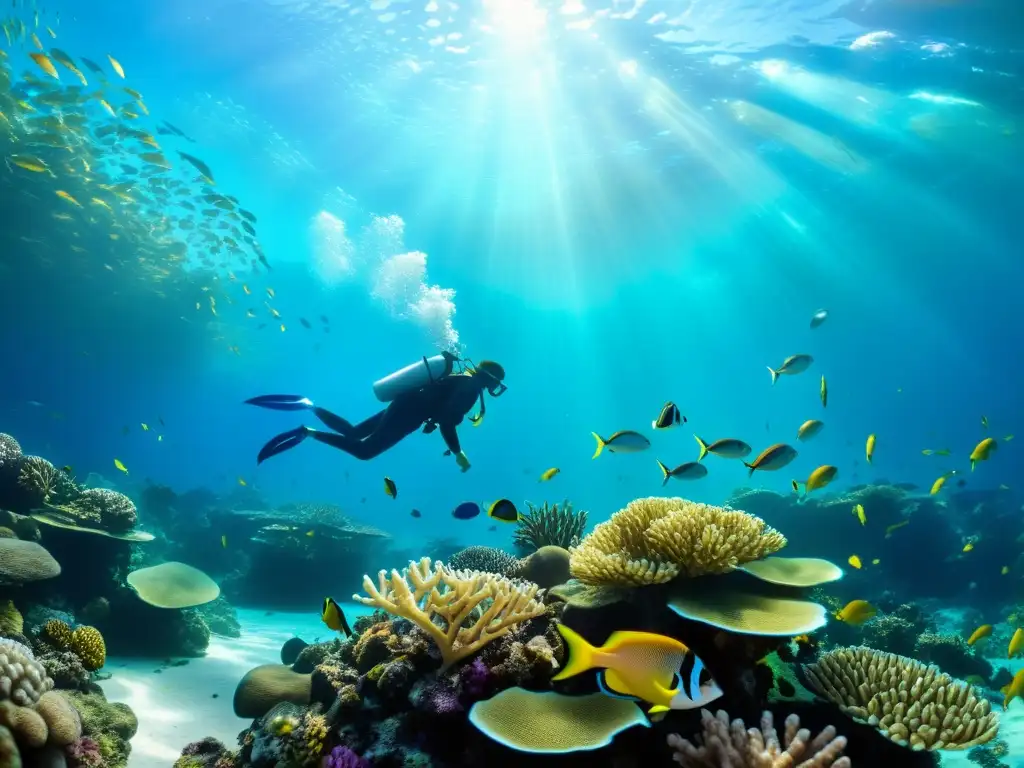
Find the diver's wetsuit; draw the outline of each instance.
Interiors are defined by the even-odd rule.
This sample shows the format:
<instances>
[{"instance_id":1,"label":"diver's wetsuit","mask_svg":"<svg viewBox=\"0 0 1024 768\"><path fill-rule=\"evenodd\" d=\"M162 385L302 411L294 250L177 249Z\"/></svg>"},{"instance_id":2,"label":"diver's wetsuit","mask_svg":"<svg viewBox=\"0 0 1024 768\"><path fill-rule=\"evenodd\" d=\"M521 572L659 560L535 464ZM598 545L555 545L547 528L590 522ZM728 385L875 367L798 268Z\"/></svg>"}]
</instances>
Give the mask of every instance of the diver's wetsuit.
<instances>
[{"instance_id":1,"label":"diver's wetsuit","mask_svg":"<svg viewBox=\"0 0 1024 768\"><path fill-rule=\"evenodd\" d=\"M318 441L346 452L360 460L369 460L387 451L429 421L437 425L448 449L454 454L460 453L461 449L456 428L470 411L480 397L485 385L482 378L461 374L448 376L423 388L399 395L385 409L356 425L324 409L315 407L311 409L320 421L334 432L328 432L306 429L306 433Z\"/></svg>"}]
</instances>

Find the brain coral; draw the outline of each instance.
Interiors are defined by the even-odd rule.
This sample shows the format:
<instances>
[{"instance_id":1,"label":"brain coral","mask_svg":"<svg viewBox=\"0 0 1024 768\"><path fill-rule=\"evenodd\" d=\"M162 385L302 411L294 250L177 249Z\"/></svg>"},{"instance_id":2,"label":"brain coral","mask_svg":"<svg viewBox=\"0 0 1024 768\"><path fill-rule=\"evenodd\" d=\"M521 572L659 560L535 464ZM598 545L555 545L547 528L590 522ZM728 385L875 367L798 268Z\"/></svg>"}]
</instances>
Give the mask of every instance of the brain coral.
<instances>
[{"instance_id":1,"label":"brain coral","mask_svg":"<svg viewBox=\"0 0 1024 768\"><path fill-rule=\"evenodd\" d=\"M82 510L87 511L90 518L97 519L102 528L116 532L123 532L131 529L137 524L137 514L135 504L126 496L116 491L104 488L92 488L84 491L75 501L75 506Z\"/></svg>"},{"instance_id":2,"label":"brain coral","mask_svg":"<svg viewBox=\"0 0 1024 768\"><path fill-rule=\"evenodd\" d=\"M516 578L520 565L520 560L500 549L486 546L472 546L458 552L450 557L447 564L452 570L467 570L487 572L511 578Z\"/></svg>"},{"instance_id":3,"label":"brain coral","mask_svg":"<svg viewBox=\"0 0 1024 768\"><path fill-rule=\"evenodd\" d=\"M100 669L105 661L105 644L101 633L92 626L80 626L74 630L71 640L71 648L82 661L83 666L88 670L93 671Z\"/></svg>"},{"instance_id":4,"label":"brain coral","mask_svg":"<svg viewBox=\"0 0 1024 768\"><path fill-rule=\"evenodd\" d=\"M0 537L0 583L13 583L17 584L52 578L60 574L60 566L47 550L35 542Z\"/></svg>"},{"instance_id":5,"label":"brain coral","mask_svg":"<svg viewBox=\"0 0 1024 768\"><path fill-rule=\"evenodd\" d=\"M0 701L9 700L19 706L25 707L35 705L41 695L53 687L53 681L47 676L43 667L34 657L31 650L23 644L7 639L0 639Z\"/></svg>"},{"instance_id":6,"label":"brain coral","mask_svg":"<svg viewBox=\"0 0 1024 768\"><path fill-rule=\"evenodd\" d=\"M66 746L78 740L82 734L82 723L78 712L68 700L57 691L48 691L41 696L36 706L36 711L42 718L46 724L49 732L49 742L58 746Z\"/></svg>"}]
</instances>

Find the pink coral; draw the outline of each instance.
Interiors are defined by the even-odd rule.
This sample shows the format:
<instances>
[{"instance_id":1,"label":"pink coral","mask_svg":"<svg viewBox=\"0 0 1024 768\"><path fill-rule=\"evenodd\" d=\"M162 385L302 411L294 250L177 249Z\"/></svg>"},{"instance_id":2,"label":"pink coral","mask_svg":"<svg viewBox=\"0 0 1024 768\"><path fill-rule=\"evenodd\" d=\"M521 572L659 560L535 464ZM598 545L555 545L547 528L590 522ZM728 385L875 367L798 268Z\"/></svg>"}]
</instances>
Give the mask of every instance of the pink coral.
<instances>
[{"instance_id":1,"label":"pink coral","mask_svg":"<svg viewBox=\"0 0 1024 768\"><path fill-rule=\"evenodd\" d=\"M72 768L100 768L103 764L103 759L100 753L99 745L90 737L84 736L65 748L65 753Z\"/></svg>"}]
</instances>

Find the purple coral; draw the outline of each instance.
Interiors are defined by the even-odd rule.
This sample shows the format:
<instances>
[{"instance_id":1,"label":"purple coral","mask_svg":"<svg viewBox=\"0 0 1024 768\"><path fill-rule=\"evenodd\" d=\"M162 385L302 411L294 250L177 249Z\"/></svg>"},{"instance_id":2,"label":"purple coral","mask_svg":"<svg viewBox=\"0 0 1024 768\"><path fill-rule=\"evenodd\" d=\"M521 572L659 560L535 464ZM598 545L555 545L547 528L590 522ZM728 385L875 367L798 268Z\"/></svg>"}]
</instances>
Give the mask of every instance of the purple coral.
<instances>
[{"instance_id":1,"label":"purple coral","mask_svg":"<svg viewBox=\"0 0 1024 768\"><path fill-rule=\"evenodd\" d=\"M492 684L493 676L486 664L481 658L476 658L471 663L464 666L459 670L460 688L467 695L475 700L486 696Z\"/></svg>"},{"instance_id":2,"label":"purple coral","mask_svg":"<svg viewBox=\"0 0 1024 768\"><path fill-rule=\"evenodd\" d=\"M463 713L464 709L455 691L444 683L437 683L426 694L424 703L427 709L437 715L451 715Z\"/></svg>"},{"instance_id":3,"label":"purple coral","mask_svg":"<svg viewBox=\"0 0 1024 768\"><path fill-rule=\"evenodd\" d=\"M329 756L324 757L322 763L322 768L372 768L372 764L367 760L359 756L347 746L336 746L331 752Z\"/></svg>"},{"instance_id":4,"label":"purple coral","mask_svg":"<svg viewBox=\"0 0 1024 768\"><path fill-rule=\"evenodd\" d=\"M104 764L98 743L87 736L83 736L65 748L65 752L70 766L74 768L99 768Z\"/></svg>"}]
</instances>

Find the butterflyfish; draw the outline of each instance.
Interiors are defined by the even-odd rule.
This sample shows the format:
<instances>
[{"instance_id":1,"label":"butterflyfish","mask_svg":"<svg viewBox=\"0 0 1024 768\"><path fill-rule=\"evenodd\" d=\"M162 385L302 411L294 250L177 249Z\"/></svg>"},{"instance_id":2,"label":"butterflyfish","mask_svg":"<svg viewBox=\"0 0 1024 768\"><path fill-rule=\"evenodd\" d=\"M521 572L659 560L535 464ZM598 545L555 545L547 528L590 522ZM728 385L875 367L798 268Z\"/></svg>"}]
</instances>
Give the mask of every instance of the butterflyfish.
<instances>
[{"instance_id":1,"label":"butterflyfish","mask_svg":"<svg viewBox=\"0 0 1024 768\"><path fill-rule=\"evenodd\" d=\"M326 597L323 602L321 619L331 630L341 632L347 637L352 636L352 631L348 623L343 611L336 601L331 597Z\"/></svg>"},{"instance_id":2,"label":"butterflyfish","mask_svg":"<svg viewBox=\"0 0 1024 768\"><path fill-rule=\"evenodd\" d=\"M687 421L673 402L669 401L664 404L661 409L658 416L652 423L652 428L657 429L668 429L678 425Z\"/></svg>"},{"instance_id":3,"label":"butterflyfish","mask_svg":"<svg viewBox=\"0 0 1024 768\"><path fill-rule=\"evenodd\" d=\"M521 517L514 503L508 499L499 499L491 504L487 512L487 516L500 522L513 523L517 523Z\"/></svg>"}]
</instances>

